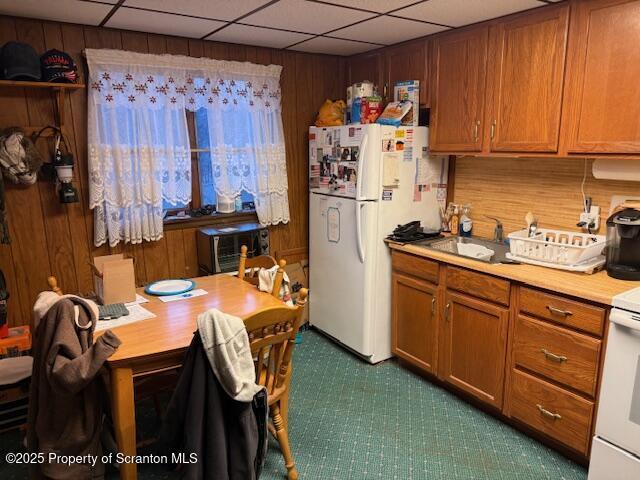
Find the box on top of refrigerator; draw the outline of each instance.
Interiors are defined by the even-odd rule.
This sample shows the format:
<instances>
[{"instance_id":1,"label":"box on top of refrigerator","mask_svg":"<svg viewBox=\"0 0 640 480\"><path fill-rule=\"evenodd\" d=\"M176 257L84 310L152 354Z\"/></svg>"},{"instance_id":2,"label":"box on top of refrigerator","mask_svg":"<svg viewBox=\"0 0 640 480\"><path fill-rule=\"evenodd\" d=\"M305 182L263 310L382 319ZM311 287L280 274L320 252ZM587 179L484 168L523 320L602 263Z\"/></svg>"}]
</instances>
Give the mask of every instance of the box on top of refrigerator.
<instances>
[{"instance_id":1,"label":"box on top of refrigerator","mask_svg":"<svg viewBox=\"0 0 640 480\"><path fill-rule=\"evenodd\" d=\"M409 81L404 81L396 82L394 86L394 101L398 102L407 100L412 102L412 109L403 117L401 125L406 126L418 126L419 112L419 80L411 80Z\"/></svg>"}]
</instances>

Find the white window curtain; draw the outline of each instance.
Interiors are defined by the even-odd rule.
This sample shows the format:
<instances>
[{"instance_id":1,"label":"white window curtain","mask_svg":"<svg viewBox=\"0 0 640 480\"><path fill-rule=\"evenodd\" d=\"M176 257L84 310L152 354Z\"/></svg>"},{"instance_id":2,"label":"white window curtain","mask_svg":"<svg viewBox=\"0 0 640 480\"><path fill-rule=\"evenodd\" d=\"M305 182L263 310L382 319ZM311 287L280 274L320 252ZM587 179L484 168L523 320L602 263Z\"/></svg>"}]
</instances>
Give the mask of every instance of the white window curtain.
<instances>
[{"instance_id":1,"label":"white window curtain","mask_svg":"<svg viewBox=\"0 0 640 480\"><path fill-rule=\"evenodd\" d=\"M217 194L233 197L245 190L254 196L259 222L265 225L289 221L285 148L281 116L279 79L282 67L169 55L153 55L115 50L86 49L85 53L89 67L89 165L91 204L96 220L95 243L115 245L121 240L132 243L162 238L162 199L173 204L190 202L191 198L190 152L185 110L206 109L212 162L212 174Z\"/></svg>"}]
</instances>

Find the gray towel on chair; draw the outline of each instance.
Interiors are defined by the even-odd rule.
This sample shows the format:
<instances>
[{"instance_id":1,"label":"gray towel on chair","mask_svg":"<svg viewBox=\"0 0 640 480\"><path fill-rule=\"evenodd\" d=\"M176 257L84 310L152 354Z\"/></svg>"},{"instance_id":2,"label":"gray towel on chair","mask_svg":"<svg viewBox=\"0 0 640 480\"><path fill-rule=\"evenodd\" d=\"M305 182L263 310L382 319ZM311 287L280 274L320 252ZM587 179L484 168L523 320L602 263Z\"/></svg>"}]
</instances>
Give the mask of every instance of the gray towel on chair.
<instances>
[{"instance_id":1,"label":"gray towel on chair","mask_svg":"<svg viewBox=\"0 0 640 480\"><path fill-rule=\"evenodd\" d=\"M248 335L242 319L222 312L216 309L211 309L198 316L197 323L203 346L212 369L220 383L228 395L236 401L247 402L253 401L255 395L265 387L256 384L255 370Z\"/></svg>"}]
</instances>

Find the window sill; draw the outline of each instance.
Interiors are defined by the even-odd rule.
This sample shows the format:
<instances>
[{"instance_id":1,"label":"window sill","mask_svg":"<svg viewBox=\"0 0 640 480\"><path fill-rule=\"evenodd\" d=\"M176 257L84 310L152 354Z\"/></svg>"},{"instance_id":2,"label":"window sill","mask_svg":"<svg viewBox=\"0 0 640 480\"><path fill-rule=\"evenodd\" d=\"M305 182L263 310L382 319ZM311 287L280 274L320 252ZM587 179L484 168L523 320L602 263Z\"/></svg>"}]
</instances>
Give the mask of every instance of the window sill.
<instances>
[{"instance_id":1,"label":"window sill","mask_svg":"<svg viewBox=\"0 0 640 480\"><path fill-rule=\"evenodd\" d=\"M224 213L215 213L211 215L198 217L187 217L178 219L164 220L164 230L176 230L189 228L193 228L212 225L227 224L243 222L257 221L257 214L253 211L242 211L244 212Z\"/></svg>"}]
</instances>

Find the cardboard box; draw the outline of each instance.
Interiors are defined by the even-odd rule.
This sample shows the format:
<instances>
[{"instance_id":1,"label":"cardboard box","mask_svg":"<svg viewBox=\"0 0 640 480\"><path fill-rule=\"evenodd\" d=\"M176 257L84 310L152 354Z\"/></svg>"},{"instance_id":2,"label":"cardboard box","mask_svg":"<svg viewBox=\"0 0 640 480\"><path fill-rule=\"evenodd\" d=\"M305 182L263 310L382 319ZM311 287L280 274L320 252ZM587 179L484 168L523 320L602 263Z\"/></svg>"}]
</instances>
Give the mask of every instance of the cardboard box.
<instances>
[{"instance_id":1,"label":"cardboard box","mask_svg":"<svg viewBox=\"0 0 640 480\"><path fill-rule=\"evenodd\" d=\"M285 265L285 271L289 277L291 296L294 304L299 295L299 290L302 288L308 288L308 262L306 261L297 262ZM308 322L308 313L309 309L307 301L303 316L303 324Z\"/></svg>"},{"instance_id":2,"label":"cardboard box","mask_svg":"<svg viewBox=\"0 0 640 480\"><path fill-rule=\"evenodd\" d=\"M99 302L105 305L116 303L125 303L134 301L136 297L134 265L132 258L127 258L122 254L114 254L105 256L95 257L93 265L94 284L95 292Z\"/></svg>"},{"instance_id":3,"label":"cardboard box","mask_svg":"<svg viewBox=\"0 0 640 480\"><path fill-rule=\"evenodd\" d=\"M402 126L418 126L419 114L419 80L413 80L411 81L404 81L396 82L394 86L394 101L404 101L408 100L412 102L412 109L402 118Z\"/></svg>"}]
</instances>

